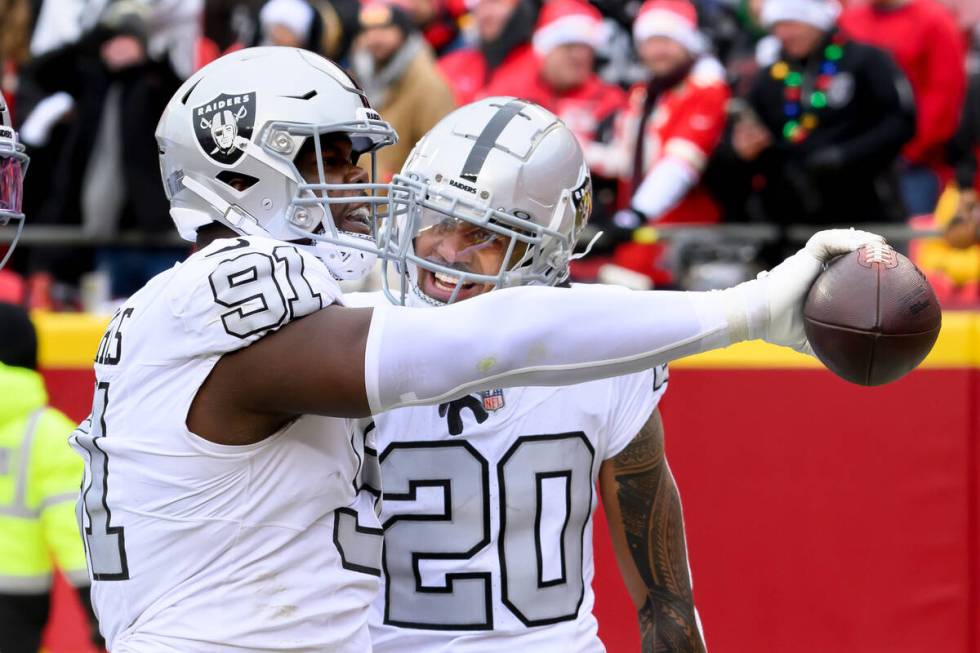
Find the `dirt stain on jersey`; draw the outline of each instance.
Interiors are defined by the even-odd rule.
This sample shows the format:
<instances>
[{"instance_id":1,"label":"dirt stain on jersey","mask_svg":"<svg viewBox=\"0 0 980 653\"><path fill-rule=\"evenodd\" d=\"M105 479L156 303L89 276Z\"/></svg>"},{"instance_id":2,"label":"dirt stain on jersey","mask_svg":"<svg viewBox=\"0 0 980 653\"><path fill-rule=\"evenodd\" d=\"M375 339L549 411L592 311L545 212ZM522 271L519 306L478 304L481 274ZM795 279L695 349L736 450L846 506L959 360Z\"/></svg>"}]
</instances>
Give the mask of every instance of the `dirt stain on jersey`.
<instances>
[{"instance_id":1,"label":"dirt stain on jersey","mask_svg":"<svg viewBox=\"0 0 980 653\"><path fill-rule=\"evenodd\" d=\"M278 606L270 606L273 610L272 617L276 619L287 619L297 612L298 608L294 605L280 605Z\"/></svg>"},{"instance_id":2,"label":"dirt stain on jersey","mask_svg":"<svg viewBox=\"0 0 980 653\"><path fill-rule=\"evenodd\" d=\"M481 373L485 373L495 366L497 360L493 357L488 357L479 361L478 365L478 369Z\"/></svg>"}]
</instances>

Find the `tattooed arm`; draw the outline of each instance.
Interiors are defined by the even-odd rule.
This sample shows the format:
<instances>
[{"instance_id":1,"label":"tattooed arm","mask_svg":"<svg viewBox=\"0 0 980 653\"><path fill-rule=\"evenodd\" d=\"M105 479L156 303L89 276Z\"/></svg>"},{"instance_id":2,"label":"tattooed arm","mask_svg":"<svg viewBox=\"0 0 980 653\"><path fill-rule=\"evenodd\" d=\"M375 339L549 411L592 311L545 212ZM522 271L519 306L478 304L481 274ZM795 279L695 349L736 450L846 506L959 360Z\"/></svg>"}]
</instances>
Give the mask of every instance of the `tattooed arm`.
<instances>
[{"instance_id":1,"label":"tattooed arm","mask_svg":"<svg viewBox=\"0 0 980 653\"><path fill-rule=\"evenodd\" d=\"M682 512L678 491L665 459L663 427L659 410L655 410L632 442L616 456L604 462L600 471L600 490L619 568L638 612L643 653L703 653L705 648L695 614L687 558Z\"/></svg>"}]
</instances>

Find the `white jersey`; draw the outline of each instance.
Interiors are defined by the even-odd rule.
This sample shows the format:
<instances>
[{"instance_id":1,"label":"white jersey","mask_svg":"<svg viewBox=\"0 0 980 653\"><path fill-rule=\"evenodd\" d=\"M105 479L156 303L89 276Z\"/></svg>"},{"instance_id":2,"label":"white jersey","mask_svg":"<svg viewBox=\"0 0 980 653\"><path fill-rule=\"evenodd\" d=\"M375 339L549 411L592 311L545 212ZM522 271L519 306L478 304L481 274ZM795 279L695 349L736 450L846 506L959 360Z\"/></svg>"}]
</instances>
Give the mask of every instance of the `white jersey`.
<instances>
[{"instance_id":1,"label":"white jersey","mask_svg":"<svg viewBox=\"0 0 980 653\"><path fill-rule=\"evenodd\" d=\"M366 612L378 589L379 527L371 498L358 492L363 472L363 444L349 420L304 416L258 444L226 447L202 439L186 429L186 415L199 387L222 355L246 346L290 321L340 300L341 291L321 261L283 242L251 237L219 240L154 279L122 306L109 325L96 356L96 388L92 416L72 435L72 444L87 462L78 510L93 580L92 596L108 646L115 653L158 651L189 653L264 651L370 651Z\"/></svg>"},{"instance_id":2,"label":"white jersey","mask_svg":"<svg viewBox=\"0 0 980 653\"><path fill-rule=\"evenodd\" d=\"M666 366L644 373L571 386L514 388L479 393L441 405L405 408L378 415L367 429L368 445L377 449L384 486L381 516L385 534L382 589L371 612L371 634L375 653L402 652L488 653L492 651L559 651L567 653L604 651L593 612L592 515L597 502L596 483L601 463L622 451L642 428L667 388ZM348 296L348 304L369 305L378 299L372 295Z\"/></svg>"}]
</instances>

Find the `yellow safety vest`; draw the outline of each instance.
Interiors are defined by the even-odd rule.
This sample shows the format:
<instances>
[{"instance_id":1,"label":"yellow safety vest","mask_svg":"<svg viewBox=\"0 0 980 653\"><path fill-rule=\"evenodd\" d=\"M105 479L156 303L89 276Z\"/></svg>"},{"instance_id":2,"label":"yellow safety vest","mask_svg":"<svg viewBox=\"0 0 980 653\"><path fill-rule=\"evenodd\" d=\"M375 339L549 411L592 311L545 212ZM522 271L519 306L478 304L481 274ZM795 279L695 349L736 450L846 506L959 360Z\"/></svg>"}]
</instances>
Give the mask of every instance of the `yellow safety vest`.
<instances>
[{"instance_id":1,"label":"yellow safety vest","mask_svg":"<svg viewBox=\"0 0 980 653\"><path fill-rule=\"evenodd\" d=\"M83 462L72 450L66 440L76 425L60 412L47 406L47 395L41 375L31 370L0 365L0 594L43 593L51 587L53 566L57 566L74 585L88 585L88 579L84 550L75 515L75 504L83 472Z\"/></svg>"}]
</instances>

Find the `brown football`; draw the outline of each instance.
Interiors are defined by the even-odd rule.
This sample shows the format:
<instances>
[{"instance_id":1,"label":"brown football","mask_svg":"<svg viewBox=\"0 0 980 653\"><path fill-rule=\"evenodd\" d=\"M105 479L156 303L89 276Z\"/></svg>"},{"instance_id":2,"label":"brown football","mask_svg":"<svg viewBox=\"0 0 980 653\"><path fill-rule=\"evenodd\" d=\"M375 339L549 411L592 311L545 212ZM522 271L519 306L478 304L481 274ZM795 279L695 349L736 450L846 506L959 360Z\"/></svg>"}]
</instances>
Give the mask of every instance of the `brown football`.
<instances>
[{"instance_id":1,"label":"brown football","mask_svg":"<svg viewBox=\"0 0 980 653\"><path fill-rule=\"evenodd\" d=\"M941 323L941 310L933 290L924 276L910 260L886 245L873 244L837 258L830 262L811 287L804 306L805 332L816 355L830 370L847 381L866 386L875 386L895 381L919 365L931 350L939 334Z\"/></svg>"}]
</instances>

